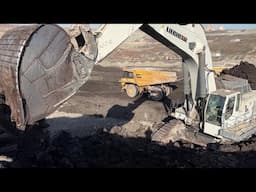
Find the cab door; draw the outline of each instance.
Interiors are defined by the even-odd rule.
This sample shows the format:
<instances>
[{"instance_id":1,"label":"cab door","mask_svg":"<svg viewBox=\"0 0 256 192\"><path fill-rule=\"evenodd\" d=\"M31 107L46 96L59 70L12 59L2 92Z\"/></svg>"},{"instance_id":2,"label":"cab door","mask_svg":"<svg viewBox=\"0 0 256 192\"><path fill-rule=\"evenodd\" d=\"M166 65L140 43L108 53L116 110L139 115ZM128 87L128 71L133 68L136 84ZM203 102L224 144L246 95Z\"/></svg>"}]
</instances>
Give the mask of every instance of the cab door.
<instances>
[{"instance_id":1,"label":"cab door","mask_svg":"<svg viewBox=\"0 0 256 192\"><path fill-rule=\"evenodd\" d=\"M203 132L210 135L215 137L219 137L219 131L222 127L223 121L223 110L225 105L226 99L226 97L218 95L213 95L210 95L206 104L205 115L204 129Z\"/></svg>"},{"instance_id":2,"label":"cab door","mask_svg":"<svg viewBox=\"0 0 256 192\"><path fill-rule=\"evenodd\" d=\"M232 120L231 118L235 111L236 110L235 107L236 96L233 96L229 98L227 102L226 107L224 109L224 113L223 117L224 121L223 123L225 123L225 127L227 126L231 126L232 124Z\"/></svg>"}]
</instances>

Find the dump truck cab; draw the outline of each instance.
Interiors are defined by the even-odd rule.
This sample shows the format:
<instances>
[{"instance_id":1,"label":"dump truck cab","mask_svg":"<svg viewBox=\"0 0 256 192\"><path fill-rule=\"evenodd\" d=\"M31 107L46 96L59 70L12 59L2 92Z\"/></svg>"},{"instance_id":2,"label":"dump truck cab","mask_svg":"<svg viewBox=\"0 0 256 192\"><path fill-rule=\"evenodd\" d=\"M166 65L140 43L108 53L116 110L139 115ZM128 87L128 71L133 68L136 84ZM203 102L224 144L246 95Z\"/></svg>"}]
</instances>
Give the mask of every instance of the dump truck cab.
<instances>
[{"instance_id":1,"label":"dump truck cab","mask_svg":"<svg viewBox=\"0 0 256 192\"><path fill-rule=\"evenodd\" d=\"M125 89L125 85L129 83L133 84L137 83L136 82L134 78L134 71L132 69L124 68L123 69L123 73L122 77L120 81L121 82L122 90Z\"/></svg>"}]
</instances>

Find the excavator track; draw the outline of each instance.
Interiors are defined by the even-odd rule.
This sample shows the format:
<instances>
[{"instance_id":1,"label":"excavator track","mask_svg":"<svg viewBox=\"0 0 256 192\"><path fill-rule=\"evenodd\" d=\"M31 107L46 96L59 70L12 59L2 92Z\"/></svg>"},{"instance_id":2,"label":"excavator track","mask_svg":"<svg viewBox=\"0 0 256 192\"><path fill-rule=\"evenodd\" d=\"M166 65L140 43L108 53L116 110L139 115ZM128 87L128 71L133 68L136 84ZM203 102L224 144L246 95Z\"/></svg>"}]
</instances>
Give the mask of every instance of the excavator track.
<instances>
[{"instance_id":1,"label":"excavator track","mask_svg":"<svg viewBox=\"0 0 256 192\"><path fill-rule=\"evenodd\" d=\"M183 122L179 120L173 119L159 127L151 136L152 140L152 141L160 143L166 144L170 142L183 141L181 142L189 143L205 147L210 143L218 143L219 141L217 139L202 133L197 129L190 127L186 127L184 123Z\"/></svg>"},{"instance_id":2,"label":"excavator track","mask_svg":"<svg viewBox=\"0 0 256 192\"><path fill-rule=\"evenodd\" d=\"M153 133L151 139L152 137L152 141L157 142L165 142L168 136L170 131L173 127L177 125L178 122L174 120L173 120L169 122L161 126L161 124L159 127L157 131Z\"/></svg>"},{"instance_id":3,"label":"excavator track","mask_svg":"<svg viewBox=\"0 0 256 192\"><path fill-rule=\"evenodd\" d=\"M160 144L168 144L169 142L178 143L178 146L189 148L193 148L197 146L206 150L214 151L229 152L239 152L256 151L256 137L255 135L248 139L240 142L222 142L219 140L203 133L202 133L195 129L186 127L184 125L182 121L176 120L172 120L164 124L159 124L157 129L151 136L151 140Z\"/></svg>"}]
</instances>

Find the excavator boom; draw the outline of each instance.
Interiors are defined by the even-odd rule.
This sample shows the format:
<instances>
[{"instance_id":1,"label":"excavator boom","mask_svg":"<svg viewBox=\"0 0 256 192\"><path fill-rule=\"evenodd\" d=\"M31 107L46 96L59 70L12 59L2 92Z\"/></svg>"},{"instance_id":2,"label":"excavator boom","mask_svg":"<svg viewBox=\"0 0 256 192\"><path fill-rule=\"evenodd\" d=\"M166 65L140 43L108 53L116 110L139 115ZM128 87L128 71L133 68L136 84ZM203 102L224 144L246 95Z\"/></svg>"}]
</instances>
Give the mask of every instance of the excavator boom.
<instances>
[{"instance_id":1,"label":"excavator boom","mask_svg":"<svg viewBox=\"0 0 256 192\"><path fill-rule=\"evenodd\" d=\"M201 97L203 91L206 94L215 91L216 89L214 74L211 70L213 69L212 63L212 59L211 54L205 34L204 30L202 25L196 24L178 25L180 24L106 24L101 26L97 32L99 35L96 36L98 48L98 53L97 62L102 60L113 51L125 40L130 36L137 30L139 29L146 33L172 50L182 57L184 70L188 73L185 77L185 86L185 94L189 95L190 93L192 98L195 102L198 97ZM204 53L203 64L200 63L200 54Z\"/></svg>"}]
</instances>

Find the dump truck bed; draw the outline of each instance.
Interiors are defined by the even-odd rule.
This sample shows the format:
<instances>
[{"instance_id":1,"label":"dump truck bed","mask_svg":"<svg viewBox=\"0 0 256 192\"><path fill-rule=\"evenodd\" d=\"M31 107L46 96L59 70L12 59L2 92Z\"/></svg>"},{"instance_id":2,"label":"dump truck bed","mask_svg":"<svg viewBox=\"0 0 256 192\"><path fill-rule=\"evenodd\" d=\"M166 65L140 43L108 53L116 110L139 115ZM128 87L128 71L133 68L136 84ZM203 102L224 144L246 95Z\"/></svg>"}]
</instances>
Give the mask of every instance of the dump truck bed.
<instances>
[{"instance_id":1,"label":"dump truck bed","mask_svg":"<svg viewBox=\"0 0 256 192\"><path fill-rule=\"evenodd\" d=\"M166 69L153 68L149 67L145 68L141 67L138 67L134 68L125 68L123 69L124 71L133 72L134 76L133 78L135 79L137 85L140 86L147 86L152 85L165 84L177 81L177 76L176 72L167 71Z\"/></svg>"}]
</instances>

